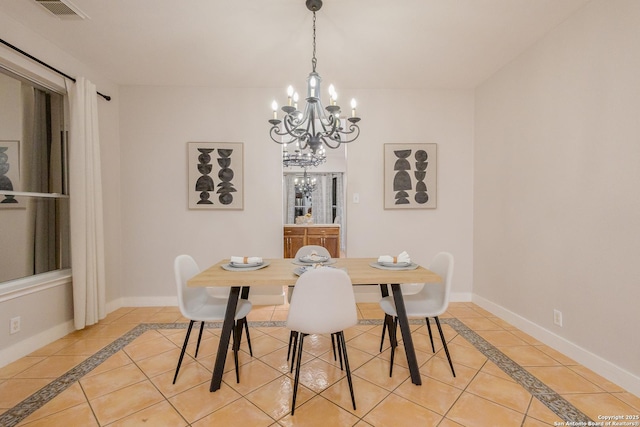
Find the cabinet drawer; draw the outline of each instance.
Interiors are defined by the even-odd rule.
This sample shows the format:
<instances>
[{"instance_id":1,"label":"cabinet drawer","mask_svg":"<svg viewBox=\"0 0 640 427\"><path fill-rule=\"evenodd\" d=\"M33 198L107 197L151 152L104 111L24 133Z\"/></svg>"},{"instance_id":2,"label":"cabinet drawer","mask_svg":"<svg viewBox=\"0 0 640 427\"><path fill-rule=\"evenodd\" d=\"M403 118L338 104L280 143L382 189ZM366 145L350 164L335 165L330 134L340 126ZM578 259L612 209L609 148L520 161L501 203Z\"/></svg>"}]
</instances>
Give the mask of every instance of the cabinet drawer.
<instances>
[{"instance_id":1,"label":"cabinet drawer","mask_svg":"<svg viewBox=\"0 0 640 427\"><path fill-rule=\"evenodd\" d=\"M335 236L339 235L339 228L335 227L312 227L308 228L308 235L316 235Z\"/></svg>"},{"instance_id":2,"label":"cabinet drawer","mask_svg":"<svg viewBox=\"0 0 640 427\"><path fill-rule=\"evenodd\" d=\"M305 234L305 228L291 227L285 227L284 230L284 235L287 236L297 236L295 235L304 236Z\"/></svg>"}]
</instances>

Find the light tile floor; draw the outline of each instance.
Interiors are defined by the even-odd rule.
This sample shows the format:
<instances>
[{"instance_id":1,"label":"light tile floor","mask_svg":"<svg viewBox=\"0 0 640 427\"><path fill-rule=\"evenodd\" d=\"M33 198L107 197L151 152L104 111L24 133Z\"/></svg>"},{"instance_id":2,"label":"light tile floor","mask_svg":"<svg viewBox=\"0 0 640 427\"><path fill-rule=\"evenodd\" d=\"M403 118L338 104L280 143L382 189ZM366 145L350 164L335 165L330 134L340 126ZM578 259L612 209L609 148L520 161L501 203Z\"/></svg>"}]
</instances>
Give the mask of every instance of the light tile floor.
<instances>
[{"instance_id":1,"label":"light tile floor","mask_svg":"<svg viewBox=\"0 0 640 427\"><path fill-rule=\"evenodd\" d=\"M471 303L453 303L441 318L457 376L453 378L440 343L433 355L424 323L411 324L423 386L411 384L402 345L398 347L393 377L389 378L389 351L387 339L383 352L379 353L382 313L376 304L358 304L361 323L345 332L358 409L353 411L345 375L334 360L328 336L310 336L305 342L304 362L295 416L289 415L293 381L286 359L289 331L284 327L288 306L255 306L249 316L254 357L249 356L245 338L240 355L241 383L236 383L232 358L228 358L221 390L211 394L208 390L218 342L218 327L206 328L197 360L192 357L198 335L194 333L176 384L171 383L185 332L186 321L175 307L121 308L96 325L73 333L5 367L0 368L0 426L195 426L394 426L543 426L596 421L600 415L640 415L640 398L624 390Z\"/></svg>"}]
</instances>

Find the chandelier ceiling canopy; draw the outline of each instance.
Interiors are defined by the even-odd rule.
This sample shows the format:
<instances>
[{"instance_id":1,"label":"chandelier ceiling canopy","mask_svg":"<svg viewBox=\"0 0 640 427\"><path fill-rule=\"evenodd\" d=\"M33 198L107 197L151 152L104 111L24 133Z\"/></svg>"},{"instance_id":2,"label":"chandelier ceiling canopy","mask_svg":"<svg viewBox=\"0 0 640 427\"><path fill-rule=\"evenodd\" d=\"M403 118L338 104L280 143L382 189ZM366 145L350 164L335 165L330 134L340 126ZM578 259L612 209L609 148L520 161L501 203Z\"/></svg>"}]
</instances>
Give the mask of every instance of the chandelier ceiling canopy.
<instances>
[{"instance_id":1,"label":"chandelier ceiling canopy","mask_svg":"<svg viewBox=\"0 0 640 427\"><path fill-rule=\"evenodd\" d=\"M276 101L272 102L273 118L269 120L272 126L270 130L270 136L273 141L285 145L283 152L283 162L285 166L300 166L305 167L318 165L326 160L325 146L334 149L339 147L343 143L349 143L358 138L360 131L358 124L360 118L356 116L356 99L351 99L351 116L345 119L340 117L341 109L337 102L338 95L333 85L329 85L328 92L330 97L329 104L324 108L320 96L322 79L316 71L316 13L322 6L322 0L306 0L306 7L313 12L313 43L312 70L307 79L306 104L302 112L298 108L299 95L291 85L287 90L287 103L280 108L284 114L282 119L278 119L278 105ZM286 146L292 143L296 144L294 152L290 153Z\"/></svg>"}]
</instances>

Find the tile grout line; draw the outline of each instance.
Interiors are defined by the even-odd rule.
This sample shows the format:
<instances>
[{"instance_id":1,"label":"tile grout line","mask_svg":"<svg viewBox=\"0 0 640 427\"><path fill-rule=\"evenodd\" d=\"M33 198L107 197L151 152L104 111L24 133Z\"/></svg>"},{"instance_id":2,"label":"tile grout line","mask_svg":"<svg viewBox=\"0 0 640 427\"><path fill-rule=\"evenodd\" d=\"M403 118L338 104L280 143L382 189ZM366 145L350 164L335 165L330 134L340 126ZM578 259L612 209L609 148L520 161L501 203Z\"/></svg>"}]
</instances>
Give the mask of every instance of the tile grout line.
<instances>
[{"instance_id":1,"label":"tile grout line","mask_svg":"<svg viewBox=\"0 0 640 427\"><path fill-rule=\"evenodd\" d=\"M13 427L61 393L107 359L147 331L161 329L187 329L188 323L140 323L129 331L41 389L0 415L0 426ZM592 420L561 396L531 374L475 332L470 329L457 318L441 318L442 323L447 324L507 374L559 417L565 421L583 422L587 423ZM286 327L286 321L271 321L254 321L248 322L251 327ZM377 326L383 324L381 319L360 319L357 324ZM209 328L221 328L222 322L213 322L205 324ZM423 324L422 320L410 320L410 324Z\"/></svg>"}]
</instances>

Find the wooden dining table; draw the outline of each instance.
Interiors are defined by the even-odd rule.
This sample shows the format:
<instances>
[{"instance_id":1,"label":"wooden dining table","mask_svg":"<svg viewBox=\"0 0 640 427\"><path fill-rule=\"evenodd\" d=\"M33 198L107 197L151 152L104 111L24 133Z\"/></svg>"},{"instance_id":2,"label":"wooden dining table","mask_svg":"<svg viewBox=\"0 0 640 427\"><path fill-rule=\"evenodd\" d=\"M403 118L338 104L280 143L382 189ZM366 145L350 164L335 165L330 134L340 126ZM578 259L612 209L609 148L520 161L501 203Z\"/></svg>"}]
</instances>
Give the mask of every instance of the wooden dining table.
<instances>
[{"instance_id":1,"label":"wooden dining table","mask_svg":"<svg viewBox=\"0 0 640 427\"><path fill-rule=\"evenodd\" d=\"M227 271L222 266L229 263L229 259L224 259L201 272L187 281L188 287L231 287L210 387L212 393L220 388L234 321L235 313L239 297L247 300L250 288L275 285L294 286L298 278L294 271L299 265L294 264L294 259L279 258L277 259L263 259L268 266L257 270ZM412 383L418 385L422 384L400 284L408 283L442 283L441 276L421 266L411 270L389 269L381 269L370 266L378 260L374 258L334 258L332 267L344 269L351 279L352 285L380 285L382 296L388 296L388 285L390 285L394 299Z\"/></svg>"}]
</instances>

